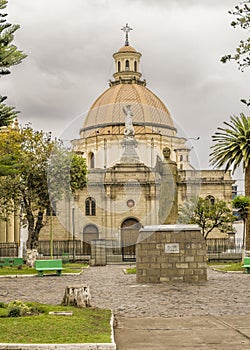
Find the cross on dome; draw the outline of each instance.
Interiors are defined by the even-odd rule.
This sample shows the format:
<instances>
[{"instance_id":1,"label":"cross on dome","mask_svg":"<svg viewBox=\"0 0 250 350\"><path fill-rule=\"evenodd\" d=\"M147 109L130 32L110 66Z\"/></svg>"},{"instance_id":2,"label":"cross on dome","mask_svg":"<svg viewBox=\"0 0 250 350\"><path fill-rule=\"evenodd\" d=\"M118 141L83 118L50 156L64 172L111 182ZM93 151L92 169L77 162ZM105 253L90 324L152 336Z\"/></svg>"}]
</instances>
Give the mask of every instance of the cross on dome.
<instances>
[{"instance_id":1,"label":"cross on dome","mask_svg":"<svg viewBox=\"0 0 250 350\"><path fill-rule=\"evenodd\" d=\"M120 29L124 31L126 35L125 46L129 46L128 35L128 33L132 30L134 30L130 27L129 27L128 23L125 24L127 25Z\"/></svg>"}]
</instances>

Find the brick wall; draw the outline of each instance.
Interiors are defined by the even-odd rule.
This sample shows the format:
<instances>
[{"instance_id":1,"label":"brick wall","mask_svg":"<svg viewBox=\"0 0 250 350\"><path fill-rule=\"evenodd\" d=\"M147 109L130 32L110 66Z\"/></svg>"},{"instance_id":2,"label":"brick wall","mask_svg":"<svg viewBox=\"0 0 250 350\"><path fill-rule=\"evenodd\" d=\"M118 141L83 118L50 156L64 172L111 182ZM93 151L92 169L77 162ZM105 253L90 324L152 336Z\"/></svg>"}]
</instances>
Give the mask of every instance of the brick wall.
<instances>
[{"instance_id":1,"label":"brick wall","mask_svg":"<svg viewBox=\"0 0 250 350\"><path fill-rule=\"evenodd\" d=\"M160 226L147 226L141 229L136 248L136 254L137 282L142 283L155 283L175 281L179 281L195 283L207 281L207 255L206 242L197 225L162 225Z\"/></svg>"}]
</instances>

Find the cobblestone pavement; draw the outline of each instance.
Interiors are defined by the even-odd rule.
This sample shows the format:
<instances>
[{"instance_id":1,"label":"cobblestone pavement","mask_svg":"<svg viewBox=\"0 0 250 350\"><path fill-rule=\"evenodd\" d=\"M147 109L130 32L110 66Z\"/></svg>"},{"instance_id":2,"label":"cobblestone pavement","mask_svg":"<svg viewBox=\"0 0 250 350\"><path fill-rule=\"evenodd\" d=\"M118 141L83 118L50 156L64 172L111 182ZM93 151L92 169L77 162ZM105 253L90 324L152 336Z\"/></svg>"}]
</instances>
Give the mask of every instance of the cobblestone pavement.
<instances>
[{"instance_id":1,"label":"cobblestone pavement","mask_svg":"<svg viewBox=\"0 0 250 350\"><path fill-rule=\"evenodd\" d=\"M87 269L80 275L63 276L59 277L53 276L47 276L43 278L35 277L9 278L0 278L0 301L7 302L17 299L18 300L57 304L61 303L64 293L65 287L69 285L77 285L83 283L89 284L92 297L92 305L97 307L112 308L116 316L137 317L145 316L148 317L164 317L210 315L218 316L221 315L231 315L235 314L240 315L250 314L250 275L233 273L222 273L214 271L211 269L208 270L208 282L197 285L193 284L188 284L180 282L167 284L149 284L145 285L136 283L136 275L125 275L123 271L127 266L121 265L110 265L102 267L91 267Z\"/></svg>"}]
</instances>

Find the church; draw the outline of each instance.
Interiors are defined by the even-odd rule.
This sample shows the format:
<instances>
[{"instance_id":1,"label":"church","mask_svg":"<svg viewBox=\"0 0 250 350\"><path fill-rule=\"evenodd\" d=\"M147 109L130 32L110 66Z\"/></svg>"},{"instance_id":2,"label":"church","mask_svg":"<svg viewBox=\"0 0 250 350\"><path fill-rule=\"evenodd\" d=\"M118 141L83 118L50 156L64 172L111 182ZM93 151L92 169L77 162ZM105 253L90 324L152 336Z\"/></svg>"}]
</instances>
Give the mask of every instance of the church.
<instances>
[{"instance_id":1,"label":"church","mask_svg":"<svg viewBox=\"0 0 250 350\"><path fill-rule=\"evenodd\" d=\"M120 255L114 257L115 261L121 261L135 254L135 246L140 228L147 225L175 224L178 220L178 210L183 203L196 196L200 196L213 201L215 197L230 202L232 197L232 188L233 182L230 172L225 172L221 170L196 170L190 163L190 153L191 149L186 146L187 139L177 136L177 131L170 113L165 105L148 87L140 71L141 53L129 44L128 36L131 29L127 24L123 29L125 33L125 44L113 55L115 71L107 89L93 103L80 129L80 137L72 141L74 151L86 158L88 169L88 179L86 189L80 192L73 198L58 205L57 216L58 223L54 223L54 238L64 240L73 238L89 243L95 240L103 240L108 247L121 247ZM45 228L40 235L40 239L49 239Z\"/></svg>"},{"instance_id":2,"label":"church","mask_svg":"<svg viewBox=\"0 0 250 350\"><path fill-rule=\"evenodd\" d=\"M181 205L195 196L199 196L212 201L217 197L230 203L232 196L232 186L234 182L230 173L222 170L196 170L190 163L190 149L187 145L187 138L179 137L171 115L165 104L149 89L140 71L140 62L142 54L130 45L128 36L131 29L127 24L123 29L125 33L125 43L118 51L113 54L114 64L114 70L113 79L109 81L109 86L93 103L80 129L79 138L72 141L73 151L86 159L88 170L87 187L73 197L58 203L55 217L53 217L53 240L76 240L84 242L90 245L94 240L102 240L111 253L108 261L125 261L131 257L135 257L135 246L140 228L146 225L174 224L178 222L178 211ZM40 240L50 240L49 223L40 231ZM116 253L112 255L113 246Z\"/></svg>"}]
</instances>

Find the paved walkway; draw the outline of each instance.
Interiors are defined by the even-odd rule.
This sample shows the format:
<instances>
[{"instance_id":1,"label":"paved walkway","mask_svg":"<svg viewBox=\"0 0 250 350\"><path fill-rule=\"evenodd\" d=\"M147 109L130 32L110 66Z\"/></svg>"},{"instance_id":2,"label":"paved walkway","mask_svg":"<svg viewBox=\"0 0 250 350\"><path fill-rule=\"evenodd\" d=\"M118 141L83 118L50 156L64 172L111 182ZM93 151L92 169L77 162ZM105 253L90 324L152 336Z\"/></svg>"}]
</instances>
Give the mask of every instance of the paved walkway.
<instances>
[{"instance_id":1,"label":"paved walkway","mask_svg":"<svg viewBox=\"0 0 250 350\"><path fill-rule=\"evenodd\" d=\"M13 278L0 278L0 301L7 302L17 299L25 301L35 301L46 303L58 304L62 301L65 287L69 285L84 283L89 284L92 297L92 305L94 306L113 309L117 322L116 338L119 349L183 349L225 349L216 345L220 341L228 340L229 344L235 344L230 341L234 339L238 345L233 349L250 349L250 320L250 275L244 274L226 274L213 271L209 268L209 281L198 285L182 283L137 285L135 275L124 275L123 270L127 266L113 265L102 267L91 267L79 276L63 276L59 277L51 276L41 278L35 277ZM152 346L152 339L155 345L158 338L163 347ZM143 347L138 347L141 342ZM199 345L194 347L195 342ZM192 342L192 347L188 347Z\"/></svg>"}]
</instances>

